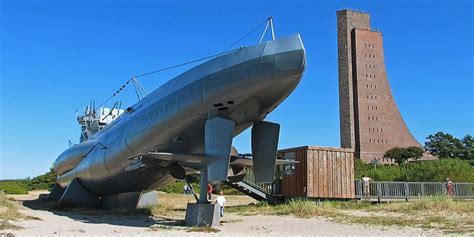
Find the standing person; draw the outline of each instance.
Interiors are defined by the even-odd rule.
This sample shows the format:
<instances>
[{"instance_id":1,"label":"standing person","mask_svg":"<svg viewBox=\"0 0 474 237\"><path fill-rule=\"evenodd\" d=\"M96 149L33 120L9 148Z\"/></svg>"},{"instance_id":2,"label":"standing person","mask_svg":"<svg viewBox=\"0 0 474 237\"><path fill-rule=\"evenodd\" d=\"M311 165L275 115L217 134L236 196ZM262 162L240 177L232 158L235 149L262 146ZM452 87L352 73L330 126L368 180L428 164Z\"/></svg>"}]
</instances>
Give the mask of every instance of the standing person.
<instances>
[{"instance_id":1,"label":"standing person","mask_svg":"<svg viewBox=\"0 0 474 237\"><path fill-rule=\"evenodd\" d=\"M225 197L224 196L223 191L220 191L220 195L216 197L215 204L218 204L220 208L220 217L223 217L224 213L224 208L226 201Z\"/></svg>"},{"instance_id":2,"label":"standing person","mask_svg":"<svg viewBox=\"0 0 474 237\"><path fill-rule=\"evenodd\" d=\"M187 193L188 195L192 195L192 189L190 185L188 184L186 184L187 189Z\"/></svg>"},{"instance_id":3,"label":"standing person","mask_svg":"<svg viewBox=\"0 0 474 237\"><path fill-rule=\"evenodd\" d=\"M370 182L373 180L369 177L365 176L362 178L363 184L363 193L365 198L368 199L368 198L370 194Z\"/></svg>"},{"instance_id":4,"label":"standing person","mask_svg":"<svg viewBox=\"0 0 474 237\"><path fill-rule=\"evenodd\" d=\"M208 183L207 192L207 197L208 201L211 201L212 199L211 200L212 196L213 188L211 184L212 183Z\"/></svg>"},{"instance_id":5,"label":"standing person","mask_svg":"<svg viewBox=\"0 0 474 237\"><path fill-rule=\"evenodd\" d=\"M452 197L454 195L453 188L454 190L454 185L452 181L448 178L447 179L446 187L448 196Z\"/></svg>"},{"instance_id":6,"label":"standing person","mask_svg":"<svg viewBox=\"0 0 474 237\"><path fill-rule=\"evenodd\" d=\"M186 183L183 187L184 193L186 195L190 194L188 192L188 186Z\"/></svg>"}]
</instances>

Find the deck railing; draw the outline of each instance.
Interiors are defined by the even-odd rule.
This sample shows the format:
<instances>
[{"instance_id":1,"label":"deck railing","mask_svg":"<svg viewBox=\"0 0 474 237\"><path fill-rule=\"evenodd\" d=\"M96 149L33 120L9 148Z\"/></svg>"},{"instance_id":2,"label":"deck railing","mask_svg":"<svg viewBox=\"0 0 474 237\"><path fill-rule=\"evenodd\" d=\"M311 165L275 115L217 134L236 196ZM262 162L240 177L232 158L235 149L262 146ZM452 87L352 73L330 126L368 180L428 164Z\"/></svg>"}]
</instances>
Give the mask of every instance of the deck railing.
<instances>
[{"instance_id":1,"label":"deck railing","mask_svg":"<svg viewBox=\"0 0 474 237\"><path fill-rule=\"evenodd\" d=\"M355 180L355 197L359 199L365 198L382 200L399 199L409 200L423 197L436 196L444 196L448 195L445 182L405 182L383 181L374 181L370 182L368 195L365 195L364 191L363 182L360 180ZM251 169L247 169L246 175L243 181L252 186L270 195L281 195L281 182L276 181L268 183L256 183L254 173ZM457 198L470 199L474 199L474 183L458 183L454 182L452 196Z\"/></svg>"},{"instance_id":2,"label":"deck railing","mask_svg":"<svg viewBox=\"0 0 474 237\"><path fill-rule=\"evenodd\" d=\"M255 175L252 169L246 169L246 175L243 181L244 181L248 184L257 188L261 190L261 191L271 195L280 195L280 182L275 182L277 181L271 182L259 183L255 182Z\"/></svg>"},{"instance_id":3,"label":"deck railing","mask_svg":"<svg viewBox=\"0 0 474 237\"><path fill-rule=\"evenodd\" d=\"M369 193L365 194L362 180L355 180L356 198L366 198L382 200L383 199L403 199L408 200L422 197L448 195L445 182L402 182L378 181L370 182L369 189ZM474 199L474 183L454 183L452 196L457 198Z\"/></svg>"}]
</instances>

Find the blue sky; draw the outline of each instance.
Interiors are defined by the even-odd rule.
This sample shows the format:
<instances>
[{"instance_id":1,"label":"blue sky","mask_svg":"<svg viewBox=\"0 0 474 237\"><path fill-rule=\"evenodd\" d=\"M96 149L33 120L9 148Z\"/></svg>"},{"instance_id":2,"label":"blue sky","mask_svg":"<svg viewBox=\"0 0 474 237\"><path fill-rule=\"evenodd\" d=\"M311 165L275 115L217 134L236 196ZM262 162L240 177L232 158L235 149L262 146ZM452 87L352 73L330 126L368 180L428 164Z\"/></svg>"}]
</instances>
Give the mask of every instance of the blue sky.
<instances>
[{"instance_id":1,"label":"blue sky","mask_svg":"<svg viewBox=\"0 0 474 237\"><path fill-rule=\"evenodd\" d=\"M386 66L392 90L402 116L416 138L423 144L427 135L442 131L461 137L474 131L473 102L473 7L471 1L358 1L354 3L343 1L278 1L274 2L254 1L220 1L155 3L151 1L33 1L10 1L2 0L0 6L0 179L33 176L46 172L59 154L68 147L68 140L78 142L79 128L75 118L76 109L81 111L90 100L103 101L131 76L220 52L245 33L269 16L273 16L277 37L300 32L307 50L307 68L302 82L290 97L268 117L269 121L279 122L281 126L280 148L307 145L339 147L339 128L336 11L347 8L361 10L371 14L372 27L383 32ZM185 67L139 79L149 92L186 69ZM250 151L250 133L245 132L233 141L241 153ZM137 102L131 87L118 97L126 106ZM238 45L251 45L258 41L262 28Z\"/></svg>"}]
</instances>

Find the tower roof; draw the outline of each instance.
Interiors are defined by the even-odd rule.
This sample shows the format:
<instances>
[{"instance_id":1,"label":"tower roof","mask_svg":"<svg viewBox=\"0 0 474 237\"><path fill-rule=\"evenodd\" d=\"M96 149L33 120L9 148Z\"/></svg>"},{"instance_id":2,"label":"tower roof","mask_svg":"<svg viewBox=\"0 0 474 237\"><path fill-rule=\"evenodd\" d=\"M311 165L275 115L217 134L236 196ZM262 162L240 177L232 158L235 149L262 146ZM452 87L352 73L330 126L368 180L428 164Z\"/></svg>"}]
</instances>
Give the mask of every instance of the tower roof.
<instances>
[{"instance_id":1,"label":"tower roof","mask_svg":"<svg viewBox=\"0 0 474 237\"><path fill-rule=\"evenodd\" d=\"M345 9L341 10L335 12L338 14L348 13L363 14L371 16L369 15L371 14L358 10L348 9Z\"/></svg>"}]
</instances>

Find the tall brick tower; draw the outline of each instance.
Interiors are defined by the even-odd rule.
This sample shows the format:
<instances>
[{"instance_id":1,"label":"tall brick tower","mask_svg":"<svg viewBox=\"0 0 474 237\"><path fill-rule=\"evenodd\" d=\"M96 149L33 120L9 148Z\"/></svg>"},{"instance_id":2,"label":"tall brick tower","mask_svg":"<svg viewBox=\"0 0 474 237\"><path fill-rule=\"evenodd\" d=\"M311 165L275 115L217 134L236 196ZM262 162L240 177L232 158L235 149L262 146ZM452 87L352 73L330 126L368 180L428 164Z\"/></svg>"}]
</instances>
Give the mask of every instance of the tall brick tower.
<instances>
[{"instance_id":1,"label":"tall brick tower","mask_svg":"<svg viewBox=\"0 0 474 237\"><path fill-rule=\"evenodd\" d=\"M382 36L381 32L370 31L370 15L364 13L347 10L337 11L338 29L338 48L339 82L340 126L341 147L355 149L356 155L364 161L369 162L375 159L381 162L391 162L383 160L383 154L389 149L395 147L421 146L412 135L405 124L399 112L391 92L385 69Z\"/></svg>"}]
</instances>

